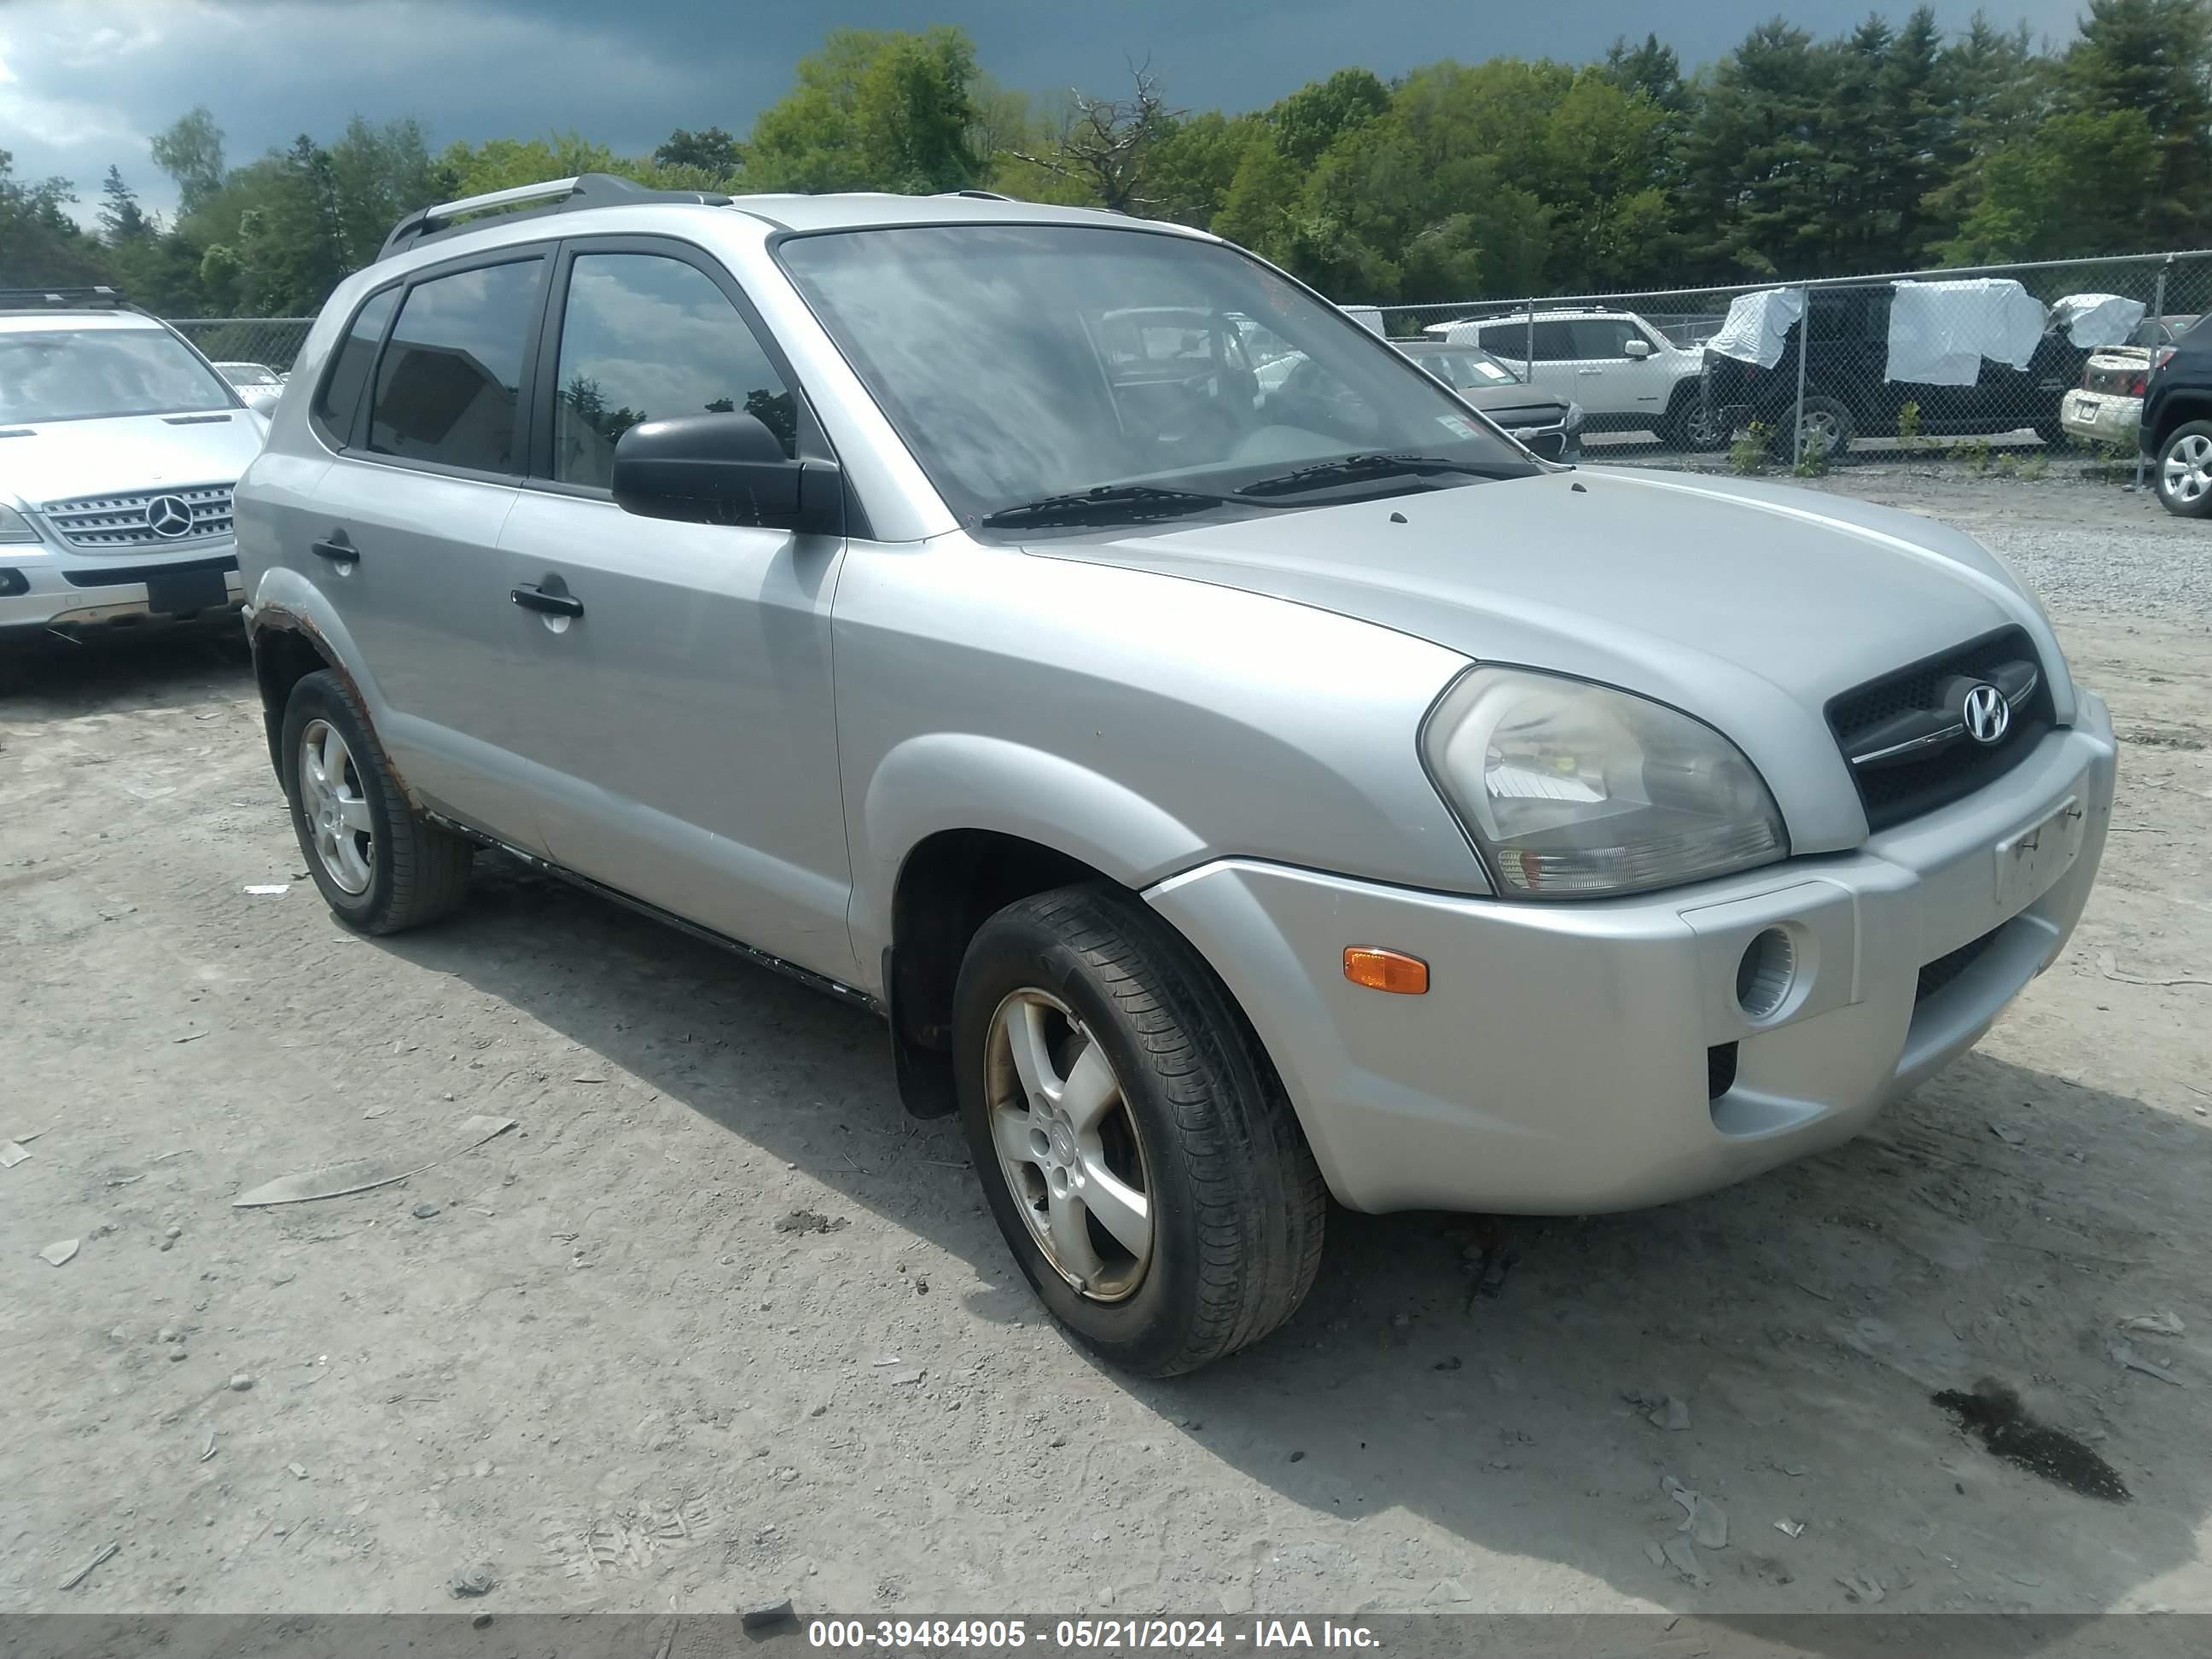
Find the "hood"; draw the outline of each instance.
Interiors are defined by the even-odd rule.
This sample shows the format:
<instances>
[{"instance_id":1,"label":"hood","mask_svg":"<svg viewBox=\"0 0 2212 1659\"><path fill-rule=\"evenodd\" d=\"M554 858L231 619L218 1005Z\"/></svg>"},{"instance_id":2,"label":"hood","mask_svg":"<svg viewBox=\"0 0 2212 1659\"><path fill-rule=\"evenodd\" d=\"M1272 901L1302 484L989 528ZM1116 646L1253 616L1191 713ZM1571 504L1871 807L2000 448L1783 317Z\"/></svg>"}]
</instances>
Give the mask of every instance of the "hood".
<instances>
[{"instance_id":1,"label":"hood","mask_svg":"<svg viewBox=\"0 0 2212 1659\"><path fill-rule=\"evenodd\" d=\"M1629 690L1688 711L1731 737L1762 771L1784 808L1798 851L1828 850L1863 841L1865 827L1823 714L1827 699L1875 677L2012 623L2027 628L2051 674L2059 720L2072 720L2073 693L2046 620L2001 562L1962 533L1910 514L1778 485L1620 469L1586 469L1119 538L1039 542L1031 553L1115 564L1249 590L1364 619L1479 659L1560 672Z\"/></svg>"},{"instance_id":2,"label":"hood","mask_svg":"<svg viewBox=\"0 0 2212 1659\"><path fill-rule=\"evenodd\" d=\"M266 423L248 410L234 409L199 414L87 419L6 427L10 436L0 437L0 496L13 496L32 506L162 487L234 483L262 447Z\"/></svg>"}]
</instances>

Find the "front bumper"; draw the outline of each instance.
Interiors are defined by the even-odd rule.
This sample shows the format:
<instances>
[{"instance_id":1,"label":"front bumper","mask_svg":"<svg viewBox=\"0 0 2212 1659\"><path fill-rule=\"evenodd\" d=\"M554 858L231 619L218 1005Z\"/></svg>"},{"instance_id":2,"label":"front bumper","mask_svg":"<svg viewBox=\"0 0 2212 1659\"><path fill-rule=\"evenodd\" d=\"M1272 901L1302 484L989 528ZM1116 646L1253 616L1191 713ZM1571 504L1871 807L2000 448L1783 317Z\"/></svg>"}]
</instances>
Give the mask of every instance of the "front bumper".
<instances>
[{"instance_id":1,"label":"front bumper","mask_svg":"<svg viewBox=\"0 0 2212 1659\"><path fill-rule=\"evenodd\" d=\"M1334 1194L1352 1208L1574 1213L1634 1207L1703 1193L1844 1139L1865 1127L1886 1099L1917 1084L1975 1042L2018 993L2063 951L2094 881L2111 814L2117 747L2103 701L2084 692L2076 726L2049 733L2029 758L1973 796L1875 836L1855 854L1809 857L1667 893L1596 902L1541 904L1419 892L1257 862L1221 860L1164 882L1146 896L1205 955L1239 1000L1277 1066ZM1791 939L1796 975L1771 1016L1748 1017L1737 998L1737 969L1753 940L1774 927ZM1426 995L1387 995L1342 978L1341 951L1355 944L1409 951L1431 965Z\"/></svg>"},{"instance_id":2,"label":"front bumper","mask_svg":"<svg viewBox=\"0 0 2212 1659\"><path fill-rule=\"evenodd\" d=\"M2104 442L2132 447L2136 443L2142 415L2142 398L2076 389L2066 392L2060 404L2060 424L2063 431L2078 441L2093 443Z\"/></svg>"},{"instance_id":3,"label":"front bumper","mask_svg":"<svg viewBox=\"0 0 2212 1659\"><path fill-rule=\"evenodd\" d=\"M19 573L25 591L0 593L0 642L20 643L55 635L78 639L134 627L196 624L234 625L245 597L233 539L226 537L198 541L171 554L103 556L0 546L0 570Z\"/></svg>"}]
</instances>

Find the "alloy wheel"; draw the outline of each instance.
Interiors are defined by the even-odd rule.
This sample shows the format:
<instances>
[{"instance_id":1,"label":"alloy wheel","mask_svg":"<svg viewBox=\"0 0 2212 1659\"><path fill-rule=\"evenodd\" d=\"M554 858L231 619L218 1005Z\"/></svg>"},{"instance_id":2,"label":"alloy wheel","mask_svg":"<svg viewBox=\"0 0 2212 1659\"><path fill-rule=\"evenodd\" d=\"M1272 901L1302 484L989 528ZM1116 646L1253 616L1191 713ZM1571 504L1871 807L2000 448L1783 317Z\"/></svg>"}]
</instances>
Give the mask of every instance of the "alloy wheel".
<instances>
[{"instance_id":1,"label":"alloy wheel","mask_svg":"<svg viewBox=\"0 0 2212 1659\"><path fill-rule=\"evenodd\" d=\"M301 737L298 769L301 810L319 860L328 876L345 893L356 896L366 891L374 874L375 841L373 815L362 790L360 770L343 737L329 721L317 720L308 722Z\"/></svg>"},{"instance_id":2,"label":"alloy wheel","mask_svg":"<svg viewBox=\"0 0 2212 1659\"><path fill-rule=\"evenodd\" d=\"M2161 462L2162 480L2166 495L2178 501L2194 504L2212 488L2212 438L2201 434L2191 434L2178 440L2169 447Z\"/></svg>"},{"instance_id":3,"label":"alloy wheel","mask_svg":"<svg viewBox=\"0 0 2212 1659\"><path fill-rule=\"evenodd\" d=\"M1101 1045L1062 1002L1040 989L1017 990L999 1005L988 1030L985 1064L988 1118L1000 1171L1039 1249L1051 1267L1085 1297L1108 1304L1125 1300L1140 1286L1153 1255L1156 1223L1144 1146L1125 1093Z\"/></svg>"}]
</instances>

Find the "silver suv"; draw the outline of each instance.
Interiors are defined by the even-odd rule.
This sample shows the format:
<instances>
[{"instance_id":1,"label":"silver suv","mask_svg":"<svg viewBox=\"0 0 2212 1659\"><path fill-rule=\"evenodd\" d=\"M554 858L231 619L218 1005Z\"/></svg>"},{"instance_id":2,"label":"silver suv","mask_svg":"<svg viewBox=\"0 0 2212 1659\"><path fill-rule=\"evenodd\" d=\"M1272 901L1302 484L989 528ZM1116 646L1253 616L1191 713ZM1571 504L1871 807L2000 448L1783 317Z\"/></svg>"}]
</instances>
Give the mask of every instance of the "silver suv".
<instances>
[{"instance_id":1,"label":"silver suv","mask_svg":"<svg viewBox=\"0 0 2212 1659\"><path fill-rule=\"evenodd\" d=\"M242 595L232 535L232 486L260 446L266 426L210 363L173 328L124 304L110 289L0 290L0 649L58 635L72 639L150 622L220 622L234 629Z\"/></svg>"},{"instance_id":2,"label":"silver suv","mask_svg":"<svg viewBox=\"0 0 2212 1659\"><path fill-rule=\"evenodd\" d=\"M270 744L314 880L344 923L375 933L423 924L461 902L473 851L498 847L881 1012L908 1109L960 1116L998 1224L1042 1300L1101 1354L1143 1373L1183 1372L1257 1340L1292 1313L1315 1275L1327 1206L1588 1212L1691 1195L1839 1142L1973 1042L2064 945L2093 883L2111 811L2116 744L2103 702L2074 685L2043 611L2001 562L1964 534L1900 513L1769 485L1542 463L1342 312L1249 254L1185 228L978 197L669 198L594 177L427 210L331 297L239 497L240 545ZM1269 391L1237 341L1257 321L1304 362ZM1153 308L1176 313L1172 350L1143 333Z\"/></svg>"}]
</instances>

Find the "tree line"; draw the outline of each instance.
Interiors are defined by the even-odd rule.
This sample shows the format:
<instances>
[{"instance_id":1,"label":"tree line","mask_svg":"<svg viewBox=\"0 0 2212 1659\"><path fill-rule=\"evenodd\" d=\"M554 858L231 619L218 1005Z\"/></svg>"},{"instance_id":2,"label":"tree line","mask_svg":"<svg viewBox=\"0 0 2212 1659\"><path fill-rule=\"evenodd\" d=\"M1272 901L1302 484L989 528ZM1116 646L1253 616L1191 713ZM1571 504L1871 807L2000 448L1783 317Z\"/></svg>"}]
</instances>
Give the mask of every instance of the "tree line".
<instances>
[{"instance_id":1,"label":"tree line","mask_svg":"<svg viewBox=\"0 0 2212 1659\"><path fill-rule=\"evenodd\" d=\"M1044 98L997 84L960 30L834 31L741 137L719 126L674 132L648 156L623 156L575 132L433 147L419 119L365 120L232 166L217 119L202 106L149 140L150 156L177 187L174 216L148 214L120 167L108 168L93 228L77 225L72 180L19 179L0 150L0 285L114 283L147 307L173 315L305 315L348 273L371 260L394 221L428 203L586 171L620 173L653 186L730 191L981 190L1182 221L1246 244L1337 298L1389 303L1835 275L2201 246L2212 225L2212 0L2090 0L2070 40L2047 45L1977 18L1948 35L1924 5L1895 26L1879 15L1826 40L1778 18L1693 72L1654 33L1583 65L1509 58L1434 63L1392 81L1346 67L1260 110L1235 113L1177 107L1167 70L1133 65L1121 86Z\"/></svg>"}]
</instances>

